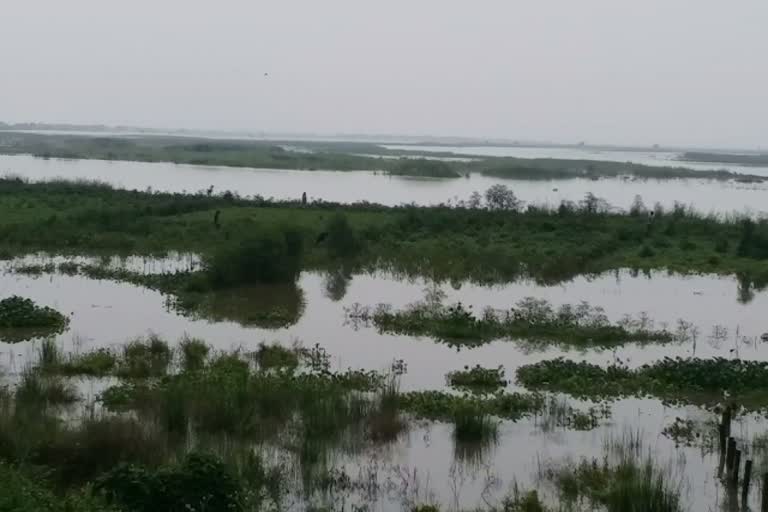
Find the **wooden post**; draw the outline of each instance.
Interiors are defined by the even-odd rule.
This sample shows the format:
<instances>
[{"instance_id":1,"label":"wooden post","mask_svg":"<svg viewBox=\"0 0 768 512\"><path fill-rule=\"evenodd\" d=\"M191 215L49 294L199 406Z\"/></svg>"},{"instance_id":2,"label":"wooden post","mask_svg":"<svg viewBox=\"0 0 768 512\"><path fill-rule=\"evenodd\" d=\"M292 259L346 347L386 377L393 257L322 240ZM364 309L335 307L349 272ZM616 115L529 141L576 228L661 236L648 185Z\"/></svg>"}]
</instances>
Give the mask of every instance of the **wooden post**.
<instances>
[{"instance_id":1,"label":"wooden post","mask_svg":"<svg viewBox=\"0 0 768 512\"><path fill-rule=\"evenodd\" d=\"M721 455L725 455L727 447L727 439L725 423L724 422L725 420L718 425L719 441L719 446ZM725 416L725 414L722 415Z\"/></svg>"},{"instance_id":2,"label":"wooden post","mask_svg":"<svg viewBox=\"0 0 768 512\"><path fill-rule=\"evenodd\" d=\"M762 493L761 508L761 512L768 512L768 473L764 473L762 477Z\"/></svg>"},{"instance_id":3,"label":"wooden post","mask_svg":"<svg viewBox=\"0 0 768 512\"><path fill-rule=\"evenodd\" d=\"M734 457L736 449L736 442L733 437L729 437L728 440L726 460L726 477L728 477L733 468Z\"/></svg>"},{"instance_id":4,"label":"wooden post","mask_svg":"<svg viewBox=\"0 0 768 512\"><path fill-rule=\"evenodd\" d=\"M748 501L750 482L751 484L751 477L753 462L751 459L745 460L744 472L742 486L742 508L746 510L746 505Z\"/></svg>"},{"instance_id":5,"label":"wooden post","mask_svg":"<svg viewBox=\"0 0 768 512\"><path fill-rule=\"evenodd\" d=\"M731 484L734 488L738 488L739 474L740 465L741 457L741 450L736 449L735 452L733 462L733 466L730 477L731 479Z\"/></svg>"}]
</instances>

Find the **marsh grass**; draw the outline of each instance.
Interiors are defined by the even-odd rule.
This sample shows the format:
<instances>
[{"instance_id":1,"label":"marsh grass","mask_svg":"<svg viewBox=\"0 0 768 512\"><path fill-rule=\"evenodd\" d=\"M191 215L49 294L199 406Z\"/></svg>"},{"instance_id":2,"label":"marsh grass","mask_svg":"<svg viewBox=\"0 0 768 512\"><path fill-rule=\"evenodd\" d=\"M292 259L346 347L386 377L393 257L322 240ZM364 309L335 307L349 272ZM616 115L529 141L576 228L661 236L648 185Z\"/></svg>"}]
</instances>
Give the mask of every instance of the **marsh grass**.
<instances>
[{"instance_id":1,"label":"marsh grass","mask_svg":"<svg viewBox=\"0 0 768 512\"><path fill-rule=\"evenodd\" d=\"M394 377L390 377L377 394L374 405L368 416L368 434L371 440L376 443L391 443L398 439L408 428L408 422L401 416L401 409L399 383L398 379Z\"/></svg>"},{"instance_id":2,"label":"marsh grass","mask_svg":"<svg viewBox=\"0 0 768 512\"><path fill-rule=\"evenodd\" d=\"M183 372L191 372L201 370L205 365L211 348L202 340L185 336L179 344L179 351L181 358L181 367Z\"/></svg>"},{"instance_id":3,"label":"marsh grass","mask_svg":"<svg viewBox=\"0 0 768 512\"><path fill-rule=\"evenodd\" d=\"M27 410L44 409L49 406L69 405L77 401L79 397L74 387L59 378L42 375L38 369L29 367L23 370L15 391L15 400L16 406Z\"/></svg>"},{"instance_id":4,"label":"marsh grass","mask_svg":"<svg viewBox=\"0 0 768 512\"><path fill-rule=\"evenodd\" d=\"M136 339L126 344L122 349L122 356L117 372L118 376L132 378L160 377L167 373L173 358L173 353L168 343L154 334L144 339Z\"/></svg>"},{"instance_id":5,"label":"marsh grass","mask_svg":"<svg viewBox=\"0 0 768 512\"><path fill-rule=\"evenodd\" d=\"M562 500L568 503L578 503L584 500L592 505L601 507L608 512L680 512L685 510L682 498L682 482L676 478L671 469L660 465L650 452L645 452L639 435L631 433L617 439L611 439L606 442L603 459L583 459L578 462L539 468L539 480L550 482L554 484Z\"/></svg>"},{"instance_id":6,"label":"marsh grass","mask_svg":"<svg viewBox=\"0 0 768 512\"><path fill-rule=\"evenodd\" d=\"M478 408L470 405L465 405L455 409L452 414L452 422L454 427L453 434L454 440L459 443L487 443L496 442L498 438L498 421L493 419L490 415Z\"/></svg>"}]
</instances>

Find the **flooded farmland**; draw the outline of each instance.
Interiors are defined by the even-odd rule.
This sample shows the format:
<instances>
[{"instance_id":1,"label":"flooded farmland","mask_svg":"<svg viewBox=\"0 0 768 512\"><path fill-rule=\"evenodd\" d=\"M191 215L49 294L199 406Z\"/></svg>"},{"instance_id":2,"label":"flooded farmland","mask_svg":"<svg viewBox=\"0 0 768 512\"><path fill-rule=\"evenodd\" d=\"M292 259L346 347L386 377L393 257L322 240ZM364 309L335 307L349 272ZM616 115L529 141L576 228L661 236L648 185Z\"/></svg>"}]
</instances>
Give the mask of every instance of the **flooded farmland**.
<instances>
[{"instance_id":1,"label":"flooded farmland","mask_svg":"<svg viewBox=\"0 0 768 512\"><path fill-rule=\"evenodd\" d=\"M638 273L627 270L577 278L556 286L541 286L525 281L490 288L469 283L431 283L422 279L404 281L386 273L346 275L343 279L328 273L306 272L301 275L295 300L302 302L294 324L275 329L248 326L248 312L188 317L173 311L164 295L138 286L51 271L30 275L16 271L31 263L66 263L66 259L37 256L4 262L0 295L21 295L66 313L70 318L69 330L55 337L55 343L66 352L86 352L97 348L118 348L133 338L155 334L172 342L186 336L202 338L219 350L254 350L260 342L323 347L330 355L333 368L385 369L398 359L408 367L399 384L403 390L445 390L447 373L468 366L503 367L511 382L507 389L525 391L513 382L518 367L558 357L604 365L619 362L633 368L668 357L733 358L768 361L768 345L759 340L768 327L761 312L768 306L768 294L757 290L746 301L739 291L742 286L736 278L708 275L679 275L662 272ZM515 481L521 485L535 484L543 468L552 461L601 456L605 439L636 433L657 457L668 462L684 483L684 497L694 510L701 510L725 499L725 490L716 477L718 462L715 451L704 444L683 447L662 433L680 417L706 427L716 415L693 405L666 405L654 398L629 398L598 404L577 400L564 395L550 395L549 400L582 410L601 406L596 427L584 432L564 427L545 414L515 422L502 422L497 443L470 462L457 455L451 424L416 422L400 440L382 450L369 450L354 455L339 453L332 464L354 475L367 475L375 509L399 508L405 500L430 495L442 502L469 508L501 498ZM692 324L694 335L685 341L666 344L628 344L610 350L532 344L520 339L498 340L476 348L456 349L427 337L382 334L373 326L350 325L344 311L353 304L387 303L398 309L421 300L438 288L446 305L458 301L476 308L508 309L527 296L547 300L553 305L587 303L602 308L612 322L626 315L646 314L657 325L675 326L680 319ZM176 255L166 260L137 257L100 262L113 267L125 266L137 272L160 273L193 268L199 260L191 255ZM16 375L39 356L41 339L12 344L0 343L0 360L5 374ZM734 434L746 440L762 434L765 427L758 416L746 415L735 423ZM261 301L232 302L242 308L271 307L268 296ZM80 385L96 396L102 387L88 379Z\"/></svg>"}]
</instances>

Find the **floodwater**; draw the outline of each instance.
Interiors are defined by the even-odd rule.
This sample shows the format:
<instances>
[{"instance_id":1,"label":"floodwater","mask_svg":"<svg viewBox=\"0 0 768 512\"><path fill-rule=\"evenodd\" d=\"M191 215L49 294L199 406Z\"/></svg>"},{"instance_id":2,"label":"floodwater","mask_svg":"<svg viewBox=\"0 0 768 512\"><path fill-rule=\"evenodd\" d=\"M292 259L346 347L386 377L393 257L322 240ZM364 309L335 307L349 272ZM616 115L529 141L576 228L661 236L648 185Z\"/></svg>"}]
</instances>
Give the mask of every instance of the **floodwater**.
<instances>
[{"instance_id":1,"label":"floodwater","mask_svg":"<svg viewBox=\"0 0 768 512\"><path fill-rule=\"evenodd\" d=\"M428 283L421 280L403 281L386 274L337 276L306 272L300 277L298 299L304 303L294 324L280 329L249 328L237 322L183 317L167 308L165 298L159 293L131 285L58 274L22 275L10 271L18 262L6 262L6 272L0 275L0 296L19 294L71 315L70 329L56 338L63 349L84 351L99 347L117 347L130 338L153 332L173 341L186 334L204 339L218 349L253 348L261 341L324 346L337 368L386 369L393 360L403 359L408 365L401 384L403 389L444 389L446 373L466 365L503 366L511 379L519 366L559 356L605 364L620 360L633 367L668 356L720 357L768 360L768 345L757 339L768 327L763 313L768 306L768 293L758 292L746 303L737 280L731 277L670 275L663 272L637 275L627 270L579 278L558 286L541 286L528 282L493 287L441 284L447 304L458 300L477 309L487 306L507 308L528 295L549 300L554 304L586 302L603 307L610 320L645 312L659 325L685 319L698 327L698 339L679 344L642 346L631 344L612 350L580 350L551 346L543 350L517 341L498 341L478 348L457 350L427 338L379 334L374 327L355 327L345 323L345 307L355 304L391 303L396 309L423 299ZM705 420L712 416L696 407L667 407L652 399L626 399L612 404L612 417L595 430L584 432L541 428L542 418L502 423L499 444L478 464L468 467L455 461L450 425L438 423L416 426L390 449L338 463L372 470L381 481L415 479L422 501L432 492L441 503L469 508L504 495L512 482L530 483L541 466L565 457L601 456L603 443L608 436L620 437L629 431L642 432L647 448L682 472L686 484L684 496L694 510L705 510L722 499L723 490L716 478L717 458L696 448L677 448L660 432L677 417ZM38 341L0 345L0 369L12 375L37 356ZM194 264L195 258L178 255L170 262L128 259L131 268L172 269ZM761 432L765 425L752 418L736 423L735 434L748 438ZM717 325L721 335L710 336Z\"/></svg>"},{"instance_id":2,"label":"floodwater","mask_svg":"<svg viewBox=\"0 0 768 512\"><path fill-rule=\"evenodd\" d=\"M408 150L426 152L454 153L458 154L488 157L547 158L569 160L588 160L622 162L627 162L651 166L674 167L684 167L696 170L717 170L724 169L736 173L768 176L768 166L745 166L736 164L688 161L681 160L683 153L674 151L654 151L606 149L567 147L555 147L471 146L385 145L387 149L398 151Z\"/></svg>"},{"instance_id":3,"label":"floodwater","mask_svg":"<svg viewBox=\"0 0 768 512\"><path fill-rule=\"evenodd\" d=\"M611 205L626 209L631 205L636 195L640 195L648 206L658 203L669 209L677 202L692 206L699 212L725 214L737 212L755 215L768 213L768 203L765 199L768 183L749 184L703 180L677 180L581 179L546 181L508 180L473 174L468 178L446 179L425 179L387 176L379 172L299 171L181 165L166 163L120 162L114 161L45 159L24 155L0 155L0 175L18 175L33 181L42 181L60 178L72 180L94 180L109 183L118 188L192 193L204 190L213 185L216 191L232 190L243 196L257 195L279 199L299 199L304 191L310 199L346 203L366 201L387 205L411 204L430 205L467 200L473 191L483 192L495 184L502 183L512 188L517 196L526 203L556 207L564 200L579 201L589 192L608 200Z\"/></svg>"}]
</instances>

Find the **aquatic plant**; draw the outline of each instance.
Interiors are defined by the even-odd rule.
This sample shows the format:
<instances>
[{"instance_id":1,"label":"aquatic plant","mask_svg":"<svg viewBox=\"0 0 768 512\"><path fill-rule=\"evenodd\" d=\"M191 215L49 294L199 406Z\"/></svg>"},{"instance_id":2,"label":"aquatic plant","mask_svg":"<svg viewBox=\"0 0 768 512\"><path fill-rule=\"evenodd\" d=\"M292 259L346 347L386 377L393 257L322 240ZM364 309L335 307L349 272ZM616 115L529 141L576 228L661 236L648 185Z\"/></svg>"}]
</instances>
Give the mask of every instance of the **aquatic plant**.
<instances>
[{"instance_id":1,"label":"aquatic plant","mask_svg":"<svg viewBox=\"0 0 768 512\"><path fill-rule=\"evenodd\" d=\"M680 485L669 471L659 466L658 462L649 454L643 454L642 447L635 439L609 440L605 449L606 455L602 460L585 458L576 463L557 464L542 467L539 472L539 479L551 482L557 487L561 502L573 504L585 499L592 507L600 507L607 512L680 512L684 510Z\"/></svg>"},{"instance_id":2,"label":"aquatic plant","mask_svg":"<svg viewBox=\"0 0 768 512\"><path fill-rule=\"evenodd\" d=\"M126 344L122 349L123 354L119 361L117 372L118 376L133 378L159 377L166 374L173 357L172 351L167 342L155 335L151 335L146 339L136 339Z\"/></svg>"},{"instance_id":3,"label":"aquatic plant","mask_svg":"<svg viewBox=\"0 0 768 512\"><path fill-rule=\"evenodd\" d=\"M386 305L380 305L373 309L358 305L346 309L347 319L352 321L373 323L380 331L419 336L429 336L456 347L471 347L481 345L496 339L518 338L542 342L553 342L581 346L613 347L628 342L673 342L676 335L666 329L654 330L649 322L642 322L627 318L616 324L609 322L602 308L591 306L584 302L576 306L565 304L556 309L547 301L530 297L521 300L511 309L504 311L487 308L478 316L461 303L445 306L439 304L417 303L401 311L394 311Z\"/></svg>"},{"instance_id":4,"label":"aquatic plant","mask_svg":"<svg viewBox=\"0 0 768 512\"><path fill-rule=\"evenodd\" d=\"M588 399L651 395L674 401L708 404L716 404L724 399L724 393L728 393L729 399L748 407L760 407L768 405L762 393L755 391L768 386L768 362L718 358L708 359L679 358L668 358L634 369L613 365L604 368L587 362L576 362L560 358L522 366L517 369L517 382L530 389L565 392L575 396Z\"/></svg>"},{"instance_id":5,"label":"aquatic plant","mask_svg":"<svg viewBox=\"0 0 768 512\"><path fill-rule=\"evenodd\" d=\"M42 367L47 373L55 373L67 376L82 376L103 377L111 374L116 370L118 363L118 358L115 353L107 349L101 348L90 352L79 354L72 354L65 356L61 356L59 360L56 364L47 364Z\"/></svg>"},{"instance_id":6,"label":"aquatic plant","mask_svg":"<svg viewBox=\"0 0 768 512\"><path fill-rule=\"evenodd\" d=\"M69 323L69 318L57 311L49 307L36 305L32 300L16 296L13 296L0 300L0 339L9 342L18 342L37 337L54 335L64 331Z\"/></svg>"},{"instance_id":7,"label":"aquatic plant","mask_svg":"<svg viewBox=\"0 0 768 512\"><path fill-rule=\"evenodd\" d=\"M447 374L446 378L449 385L456 388L468 390L474 392L494 392L500 388L506 387L507 383L504 369L501 365L497 368L484 368L478 365L471 368L465 365L464 370L453 371Z\"/></svg>"}]
</instances>

